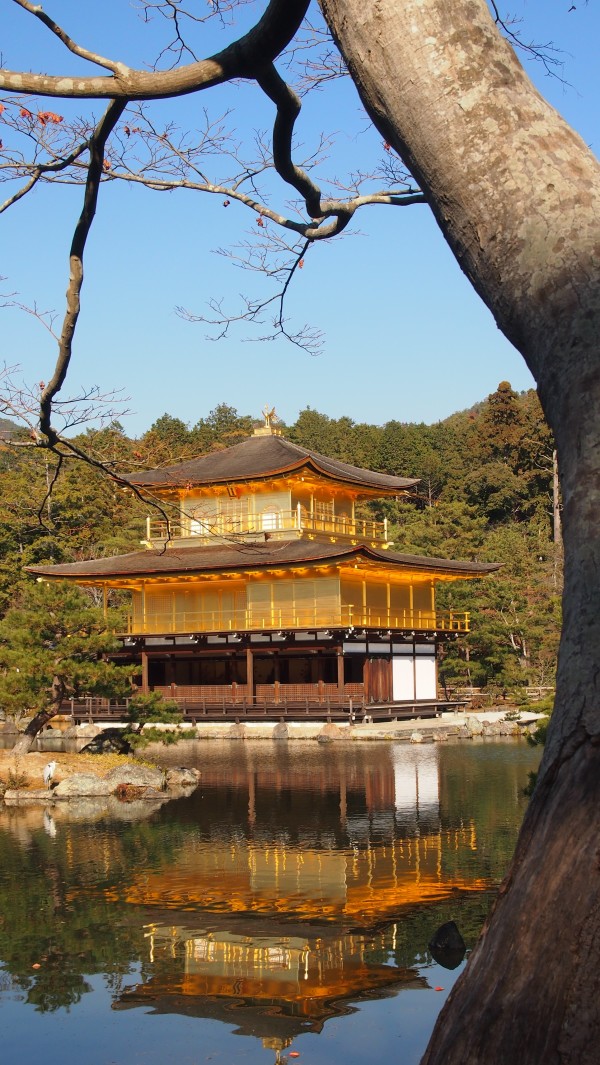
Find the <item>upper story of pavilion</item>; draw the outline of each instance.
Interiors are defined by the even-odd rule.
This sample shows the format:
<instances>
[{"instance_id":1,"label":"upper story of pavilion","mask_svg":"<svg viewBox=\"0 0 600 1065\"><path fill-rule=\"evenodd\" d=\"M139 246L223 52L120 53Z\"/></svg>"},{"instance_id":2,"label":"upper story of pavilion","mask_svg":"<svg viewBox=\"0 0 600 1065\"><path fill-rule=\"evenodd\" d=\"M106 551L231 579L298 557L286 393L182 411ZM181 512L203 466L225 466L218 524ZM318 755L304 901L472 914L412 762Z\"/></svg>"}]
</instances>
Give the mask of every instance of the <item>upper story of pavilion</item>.
<instances>
[{"instance_id":1,"label":"upper story of pavilion","mask_svg":"<svg viewBox=\"0 0 600 1065\"><path fill-rule=\"evenodd\" d=\"M149 547L214 545L218 539L254 542L302 539L355 546L359 543L381 548L389 545L387 521L379 522L360 515L360 505L375 499L406 496L419 480L374 472L325 456L289 441L267 423L241 444L169 467L130 475L126 478L132 485L155 497L164 515L147 518L145 543Z\"/></svg>"},{"instance_id":2,"label":"upper story of pavilion","mask_svg":"<svg viewBox=\"0 0 600 1065\"><path fill-rule=\"evenodd\" d=\"M44 580L66 580L103 589L105 605L111 589L129 593L132 601L127 635L246 633L364 628L400 632L453 633L469 631L468 615L436 611L435 592L437 583L476 578L497 570L496 564L400 554L389 548L386 525L357 515L357 506L376 498L406 496L419 481L358 468L289 442L268 424L242 443L174 466L128 475L128 483L154 498L166 517L149 519L144 549L125 555L30 567L29 571Z\"/></svg>"}]
</instances>

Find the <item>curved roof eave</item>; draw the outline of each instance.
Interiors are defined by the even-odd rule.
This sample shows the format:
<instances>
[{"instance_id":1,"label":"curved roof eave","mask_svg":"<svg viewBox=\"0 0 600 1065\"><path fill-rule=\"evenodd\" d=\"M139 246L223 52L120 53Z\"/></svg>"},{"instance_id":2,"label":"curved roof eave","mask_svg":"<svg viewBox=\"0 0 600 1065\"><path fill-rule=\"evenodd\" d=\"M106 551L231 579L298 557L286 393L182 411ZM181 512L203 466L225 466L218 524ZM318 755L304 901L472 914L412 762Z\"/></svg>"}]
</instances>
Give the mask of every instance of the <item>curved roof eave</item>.
<instances>
[{"instance_id":1,"label":"curved roof eave","mask_svg":"<svg viewBox=\"0 0 600 1065\"><path fill-rule=\"evenodd\" d=\"M121 556L76 563L27 567L27 571L33 575L53 579L77 580L89 583L99 583L110 580L139 580L145 577L185 578L197 575L231 571L269 570L283 567L308 566L326 562L331 564L361 556L387 566L417 570L466 579L483 576L500 569L499 564L473 562L404 554L370 547L364 544L350 545L331 545L302 541L275 541L263 544L186 548L177 551L174 547L163 551L145 550Z\"/></svg>"},{"instance_id":2,"label":"curved roof eave","mask_svg":"<svg viewBox=\"0 0 600 1065\"><path fill-rule=\"evenodd\" d=\"M269 480L275 477L288 475L306 468L310 468L316 473L330 480L365 489L383 494L399 494L415 486L420 482L420 478L397 478L399 483L395 485L389 485L374 483L365 479L352 478L347 475L336 474L319 465L313 458L309 457L288 465L273 469L267 472L217 478L210 480L193 482L186 478L148 482L135 480L128 474L124 479L137 487L170 488L184 487L188 484L209 488L237 483Z\"/></svg>"},{"instance_id":3,"label":"curved roof eave","mask_svg":"<svg viewBox=\"0 0 600 1065\"><path fill-rule=\"evenodd\" d=\"M307 467L325 478L383 494L401 493L419 483L419 478L405 478L369 470L326 456L295 444L280 436L267 437L251 437L237 445L159 470L126 475L125 480L138 487L176 488L188 485L207 487L267 479L293 473Z\"/></svg>"}]
</instances>

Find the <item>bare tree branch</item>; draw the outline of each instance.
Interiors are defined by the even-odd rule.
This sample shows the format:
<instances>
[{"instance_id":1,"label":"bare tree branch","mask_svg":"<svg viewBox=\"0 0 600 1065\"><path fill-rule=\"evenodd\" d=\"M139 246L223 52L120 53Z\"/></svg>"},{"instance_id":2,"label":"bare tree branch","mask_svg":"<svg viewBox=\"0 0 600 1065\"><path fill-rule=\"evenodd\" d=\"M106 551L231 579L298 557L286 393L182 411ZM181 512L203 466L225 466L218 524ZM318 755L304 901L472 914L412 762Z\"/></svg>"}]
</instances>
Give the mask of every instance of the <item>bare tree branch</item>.
<instances>
[{"instance_id":1,"label":"bare tree branch","mask_svg":"<svg viewBox=\"0 0 600 1065\"><path fill-rule=\"evenodd\" d=\"M65 157L52 163L38 164L33 167L31 175L24 185L0 205L0 213L2 213L33 189L40 179L68 170L90 146L89 141L86 141ZM21 164L21 168L25 169L25 164Z\"/></svg>"},{"instance_id":2,"label":"bare tree branch","mask_svg":"<svg viewBox=\"0 0 600 1065\"><path fill-rule=\"evenodd\" d=\"M525 42L520 32L512 27L517 24L520 20L509 16L501 17L496 0L488 0L496 23L513 46L518 50L526 54L528 58L542 64L549 75L556 77L559 81L564 82L563 78L558 74L557 69L562 67L562 61L559 57L561 51L550 41L540 45L530 42Z\"/></svg>"},{"instance_id":3,"label":"bare tree branch","mask_svg":"<svg viewBox=\"0 0 600 1065\"><path fill-rule=\"evenodd\" d=\"M426 202L405 173L388 167L387 188L373 188L373 175L355 175L349 195L326 197L310 174L327 143L322 137L318 148L299 163L295 158L294 132L302 101L274 68L273 59L290 44L307 10L309 0L270 0L262 17L248 33L212 57L170 70L138 71L86 49L30 0L13 0L23 11L39 20L74 56L112 71L110 77L60 78L0 71L0 87L9 92L96 99L112 97L105 114L92 130L81 119L67 124L56 114L0 101L0 112L17 135L33 146L30 160L13 146L12 156L0 149L0 181L23 180L0 207L0 212L17 202L42 181L79 184L85 182L84 204L71 243L67 306L59 337L43 313L32 311L49 328L59 347L52 379L37 392L39 417L34 421L31 399L36 392L6 389L6 404L27 408L29 429L38 447L68 446L63 435L53 424L53 410L71 419L88 415L85 401L93 392L77 397L78 407L58 398L71 361L83 282L83 257L102 181L124 181L158 191L185 189L221 196L225 207L236 201L254 212L261 238L243 243L232 261L270 277L277 289L263 299L242 297L243 308L235 314L224 313L222 303L210 300L211 317L178 310L188 321L204 321L224 336L235 321L271 327L261 340L282 337L312 353L318 349L322 334L308 326L292 331L285 315L285 300L296 271L302 269L309 245L342 233L359 208L372 203L399 206ZM173 124L159 131L136 101L164 98L194 92L233 78L253 78L276 107L271 149L258 134L255 161L245 163L221 120L210 122L207 115L198 140L178 132ZM213 11L205 16L192 17L179 0L143 0L140 5L145 21L157 14L171 22L176 35L167 49L180 58L189 47L182 34L181 18L203 22L216 15L223 18L243 0L215 0ZM303 199L282 211L270 206L262 179L274 172ZM223 180L212 180L207 173L207 157L218 156L233 164L236 172ZM266 228L267 221L295 235L289 242ZM295 49L305 45L294 44L287 58L291 63ZM330 48L327 32L318 39Z\"/></svg>"},{"instance_id":4,"label":"bare tree branch","mask_svg":"<svg viewBox=\"0 0 600 1065\"><path fill-rule=\"evenodd\" d=\"M57 453L57 462L51 477L47 482L47 487L46 492L39 506L37 515L39 524L42 528L47 528L43 519L43 512L49 504L62 469L64 460L64 456L60 453Z\"/></svg>"},{"instance_id":5,"label":"bare tree branch","mask_svg":"<svg viewBox=\"0 0 600 1065\"><path fill-rule=\"evenodd\" d=\"M83 282L83 259L85 246L95 214L104 161L104 151L107 139L126 106L123 101L111 101L90 142L90 160L82 211L75 229L70 251L70 274L67 292L67 308L59 341L59 353L52 378L43 390L40 399L40 412L39 431L52 443L55 435L51 420L53 399L60 390L65 380L72 353L72 343L80 308L80 295Z\"/></svg>"},{"instance_id":6,"label":"bare tree branch","mask_svg":"<svg viewBox=\"0 0 600 1065\"><path fill-rule=\"evenodd\" d=\"M114 70L113 75L96 77L52 76L41 74L0 70L0 89L8 92L23 93L49 97L135 100L169 98L199 91L235 78L252 78L257 67L274 60L288 44L300 25L308 7L309 0L270 0L264 15L248 33L213 56L191 64L164 71L135 70L121 63L102 59L101 65ZM38 11L23 0L14 0L33 14Z\"/></svg>"},{"instance_id":7,"label":"bare tree branch","mask_svg":"<svg viewBox=\"0 0 600 1065\"><path fill-rule=\"evenodd\" d=\"M109 59L76 44L60 26L48 15L44 12L40 5L35 5L26 0L12 0L16 4L41 21L65 46L72 53L86 60L110 70L117 75L121 72L122 64Z\"/></svg>"}]
</instances>

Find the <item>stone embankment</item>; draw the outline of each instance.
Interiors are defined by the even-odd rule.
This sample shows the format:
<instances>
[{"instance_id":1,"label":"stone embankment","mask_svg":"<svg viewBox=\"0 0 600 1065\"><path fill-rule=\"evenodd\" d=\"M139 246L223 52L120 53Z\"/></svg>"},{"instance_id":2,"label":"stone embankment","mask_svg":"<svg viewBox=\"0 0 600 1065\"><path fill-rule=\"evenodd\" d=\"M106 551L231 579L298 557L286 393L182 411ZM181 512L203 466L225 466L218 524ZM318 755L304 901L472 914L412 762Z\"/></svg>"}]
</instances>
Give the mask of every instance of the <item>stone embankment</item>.
<instances>
[{"instance_id":1,"label":"stone embankment","mask_svg":"<svg viewBox=\"0 0 600 1065\"><path fill-rule=\"evenodd\" d=\"M322 722L236 723L210 723L197 725L193 730L194 738L201 740L309 740L323 742L338 740L349 742L369 740L403 742L443 742L451 740L519 736L535 730L543 715L527 712L520 713L517 718L504 710L475 713L445 712L435 718L402 720L348 725L344 723L326 724ZM181 728L182 736L189 735L190 725Z\"/></svg>"}]
</instances>

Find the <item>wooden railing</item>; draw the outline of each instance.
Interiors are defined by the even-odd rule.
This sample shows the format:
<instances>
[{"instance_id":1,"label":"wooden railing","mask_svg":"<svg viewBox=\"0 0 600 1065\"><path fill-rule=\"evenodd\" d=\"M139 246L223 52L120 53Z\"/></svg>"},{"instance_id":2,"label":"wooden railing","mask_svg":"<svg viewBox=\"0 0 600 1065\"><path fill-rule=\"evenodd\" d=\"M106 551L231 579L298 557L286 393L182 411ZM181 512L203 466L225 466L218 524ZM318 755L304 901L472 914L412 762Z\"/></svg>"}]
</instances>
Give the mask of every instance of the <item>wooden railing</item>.
<instances>
[{"instance_id":1,"label":"wooden railing","mask_svg":"<svg viewBox=\"0 0 600 1065\"><path fill-rule=\"evenodd\" d=\"M333 720L357 723L363 720L382 721L439 716L442 711L463 707L463 703L442 700L366 703L362 694L352 692L353 686L347 685L343 693L328 691L318 696L313 692L304 698L292 699L281 691L275 699L265 692L252 698L242 697L232 700L229 692L215 693L207 688L204 696L198 693L187 694L186 688L180 688L177 695L173 695L169 688L155 689L178 703L185 723L198 724L204 721L278 721L282 719L290 721L320 721ZM128 721L128 700L117 702L96 698L64 701L60 714L69 716L76 723L90 722L105 723Z\"/></svg>"},{"instance_id":2,"label":"wooden railing","mask_svg":"<svg viewBox=\"0 0 600 1065\"><path fill-rule=\"evenodd\" d=\"M388 542L387 519L382 522L365 519L334 515L320 516L306 512L301 506L291 510L280 510L250 515L241 512L237 515L216 515L200 519L189 518L183 521L169 521L146 518L146 537L149 542L189 538L211 539L215 537L234 538L267 532L292 531L315 532L367 541Z\"/></svg>"},{"instance_id":3,"label":"wooden railing","mask_svg":"<svg viewBox=\"0 0 600 1065\"><path fill-rule=\"evenodd\" d=\"M470 616L468 612L445 611L441 612L358 608L352 605L345 605L335 609L325 609L316 602L310 606L300 609L273 606L264 610L252 609L204 611L191 611L149 612L143 617L129 615L126 635L215 633L222 632L275 631L334 628L380 630L451 633L469 633Z\"/></svg>"}]
</instances>

